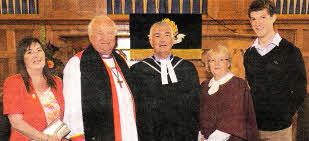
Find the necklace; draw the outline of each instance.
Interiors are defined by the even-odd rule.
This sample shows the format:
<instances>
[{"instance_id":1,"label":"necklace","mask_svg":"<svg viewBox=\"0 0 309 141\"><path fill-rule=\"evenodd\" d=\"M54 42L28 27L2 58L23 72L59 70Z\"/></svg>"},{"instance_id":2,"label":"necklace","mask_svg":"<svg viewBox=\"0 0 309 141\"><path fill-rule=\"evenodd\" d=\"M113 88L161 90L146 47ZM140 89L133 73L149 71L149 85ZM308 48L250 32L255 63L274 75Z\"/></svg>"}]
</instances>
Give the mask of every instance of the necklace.
<instances>
[{"instance_id":1,"label":"necklace","mask_svg":"<svg viewBox=\"0 0 309 141\"><path fill-rule=\"evenodd\" d=\"M120 81L118 70L114 67L112 68L111 69L112 73L116 76L117 80L117 82L120 86L122 89L122 85L123 81L121 79ZM115 68L117 73L116 74L113 70L113 68Z\"/></svg>"}]
</instances>

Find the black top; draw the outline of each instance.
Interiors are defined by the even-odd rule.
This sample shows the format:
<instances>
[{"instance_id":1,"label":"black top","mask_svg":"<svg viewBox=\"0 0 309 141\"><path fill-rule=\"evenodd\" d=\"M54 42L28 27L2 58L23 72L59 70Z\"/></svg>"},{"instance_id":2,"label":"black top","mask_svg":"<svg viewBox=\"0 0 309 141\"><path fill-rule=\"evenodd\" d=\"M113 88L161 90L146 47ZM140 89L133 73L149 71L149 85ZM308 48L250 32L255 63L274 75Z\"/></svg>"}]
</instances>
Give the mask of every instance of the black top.
<instances>
[{"instance_id":1,"label":"black top","mask_svg":"<svg viewBox=\"0 0 309 141\"><path fill-rule=\"evenodd\" d=\"M82 110L84 127L85 137L86 140L113 141L115 140L114 125L112 90L110 81L110 77L104 64L98 52L90 45L83 53L81 57L80 67L81 75L81 92ZM119 55L113 51L112 55L119 66L125 78L127 73L129 69L124 59Z\"/></svg>"},{"instance_id":2,"label":"black top","mask_svg":"<svg viewBox=\"0 0 309 141\"><path fill-rule=\"evenodd\" d=\"M273 131L280 130L289 127L292 121L292 117L295 113L303 101L304 97L306 94L306 72L303 59L300 50L284 38L280 41L279 45L272 49L270 52L263 56L258 53L255 47L248 48L244 55L244 63L246 78L250 86L257 119L258 130Z\"/></svg>"},{"instance_id":3,"label":"black top","mask_svg":"<svg viewBox=\"0 0 309 141\"><path fill-rule=\"evenodd\" d=\"M182 59L176 56L172 56L172 65L174 66L174 70L178 80L178 83L172 83L169 77L168 78L169 83L162 86L161 78L161 74L142 61L134 65L130 69L130 80L133 84L132 89L135 99L137 126L138 130L139 140L144 141L187 141L197 141L199 122L198 123L199 113L199 83L198 74L193 64L189 61L183 60L176 66L175 65ZM150 64L160 71L160 65L156 64L153 58L147 58L142 60Z\"/></svg>"}]
</instances>

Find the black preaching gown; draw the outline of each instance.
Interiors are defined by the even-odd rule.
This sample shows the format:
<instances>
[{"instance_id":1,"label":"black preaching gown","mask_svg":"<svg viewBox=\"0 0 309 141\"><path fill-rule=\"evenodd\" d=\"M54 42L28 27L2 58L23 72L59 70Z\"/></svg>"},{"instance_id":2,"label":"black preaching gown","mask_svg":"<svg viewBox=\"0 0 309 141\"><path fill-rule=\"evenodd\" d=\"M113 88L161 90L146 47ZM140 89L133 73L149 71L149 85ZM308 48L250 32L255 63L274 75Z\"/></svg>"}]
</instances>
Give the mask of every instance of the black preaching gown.
<instances>
[{"instance_id":1,"label":"black preaching gown","mask_svg":"<svg viewBox=\"0 0 309 141\"><path fill-rule=\"evenodd\" d=\"M168 76L169 84L162 85L160 70L161 70L159 62L155 62L154 58L147 58L131 67L130 70L129 80L131 84L135 102L136 115L139 140L144 141L196 141L198 136L199 126L199 86L198 74L193 64L176 56L171 56L171 62L178 80L176 83L172 83L170 77Z\"/></svg>"}]
</instances>

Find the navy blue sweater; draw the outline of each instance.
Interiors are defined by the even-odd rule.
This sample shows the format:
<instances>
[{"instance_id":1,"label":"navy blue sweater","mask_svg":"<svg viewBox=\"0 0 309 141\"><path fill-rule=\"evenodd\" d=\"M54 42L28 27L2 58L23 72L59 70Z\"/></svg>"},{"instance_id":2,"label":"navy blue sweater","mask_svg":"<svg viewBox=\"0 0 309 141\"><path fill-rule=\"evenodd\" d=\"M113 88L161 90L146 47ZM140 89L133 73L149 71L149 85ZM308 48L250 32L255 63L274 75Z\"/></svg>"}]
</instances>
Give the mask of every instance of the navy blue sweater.
<instances>
[{"instance_id":1,"label":"navy blue sweater","mask_svg":"<svg viewBox=\"0 0 309 141\"><path fill-rule=\"evenodd\" d=\"M244 55L244 63L246 78L248 81L255 109L258 128L259 130L272 131L280 130L289 127L292 121L292 117L302 103L305 95L306 95L306 72L303 59L300 50L287 40L283 38L275 48L262 57L257 51L255 47L248 48Z\"/></svg>"}]
</instances>

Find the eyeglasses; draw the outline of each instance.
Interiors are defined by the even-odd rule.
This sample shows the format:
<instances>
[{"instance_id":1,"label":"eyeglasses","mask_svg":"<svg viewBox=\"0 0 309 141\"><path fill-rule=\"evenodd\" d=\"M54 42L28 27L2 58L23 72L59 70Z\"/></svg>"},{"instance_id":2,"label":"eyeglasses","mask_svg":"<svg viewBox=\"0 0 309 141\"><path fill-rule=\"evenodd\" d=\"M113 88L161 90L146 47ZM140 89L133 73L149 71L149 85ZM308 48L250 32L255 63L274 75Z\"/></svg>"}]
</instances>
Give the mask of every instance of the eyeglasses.
<instances>
[{"instance_id":1,"label":"eyeglasses","mask_svg":"<svg viewBox=\"0 0 309 141\"><path fill-rule=\"evenodd\" d=\"M208 62L211 63L215 63L215 61L221 62L220 63L225 61L229 61L229 59L223 58L225 59L222 58L220 59L215 60L217 59L209 59Z\"/></svg>"}]
</instances>

